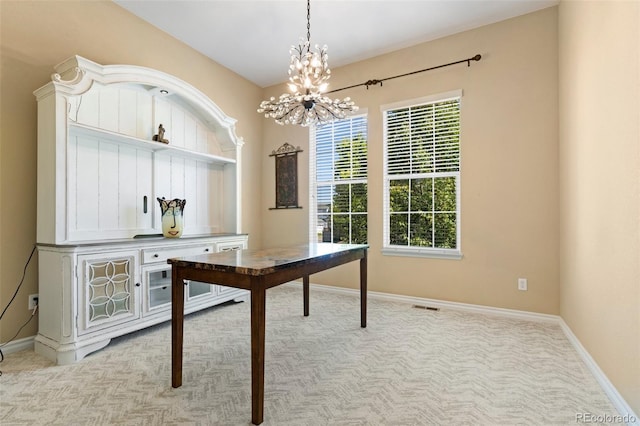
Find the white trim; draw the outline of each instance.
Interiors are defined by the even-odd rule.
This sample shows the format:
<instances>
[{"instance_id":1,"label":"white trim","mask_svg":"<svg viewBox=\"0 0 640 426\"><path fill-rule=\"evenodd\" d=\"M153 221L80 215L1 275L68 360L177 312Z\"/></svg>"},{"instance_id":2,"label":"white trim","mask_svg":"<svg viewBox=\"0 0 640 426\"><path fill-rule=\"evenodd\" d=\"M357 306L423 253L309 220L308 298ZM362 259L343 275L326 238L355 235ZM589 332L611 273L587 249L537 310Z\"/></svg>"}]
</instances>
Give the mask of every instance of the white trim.
<instances>
[{"instance_id":1,"label":"white trim","mask_svg":"<svg viewBox=\"0 0 640 426\"><path fill-rule=\"evenodd\" d=\"M450 91L407 100L386 104L380 105L380 111L383 112L390 109L395 109L409 107L423 104L425 103L440 102L458 98L462 98L463 94L462 89L456 89Z\"/></svg>"},{"instance_id":2,"label":"white trim","mask_svg":"<svg viewBox=\"0 0 640 426\"><path fill-rule=\"evenodd\" d=\"M309 127L308 138L309 154L309 179L309 193L308 225L309 241L311 243L316 243L318 239L317 230L317 213L318 208L317 197L317 150L316 145L317 126L315 125Z\"/></svg>"},{"instance_id":3,"label":"white trim","mask_svg":"<svg viewBox=\"0 0 640 426\"><path fill-rule=\"evenodd\" d=\"M393 256L414 257L429 258L444 259L461 260L463 256L460 250L452 249L433 249L417 247L409 247L391 246L382 248L381 251L383 255Z\"/></svg>"},{"instance_id":4,"label":"white trim","mask_svg":"<svg viewBox=\"0 0 640 426\"><path fill-rule=\"evenodd\" d=\"M620 394L585 348L582 345L579 340L574 334L571 329L560 316L558 322L564 333L592 374L612 403L618 412L625 420L627 425L640 425L640 419Z\"/></svg>"},{"instance_id":5,"label":"white trim","mask_svg":"<svg viewBox=\"0 0 640 426\"><path fill-rule=\"evenodd\" d=\"M0 345L0 348L5 356L9 354L18 352L24 350L29 350L27 349L33 350L34 348L35 335L28 337L11 341Z\"/></svg>"},{"instance_id":6,"label":"white trim","mask_svg":"<svg viewBox=\"0 0 640 426\"><path fill-rule=\"evenodd\" d=\"M464 303L447 301L379 292L367 291L368 297L374 299L401 302L414 305L414 304L431 306L443 309L458 310L468 312L526 320L550 323L558 323L559 319L557 315L544 314L532 312ZM316 290L342 294L348 294L359 297L359 289L346 288L316 284L310 284L310 287ZM286 286L301 287L302 283L299 281L293 281L285 284Z\"/></svg>"},{"instance_id":7,"label":"white trim","mask_svg":"<svg viewBox=\"0 0 640 426\"><path fill-rule=\"evenodd\" d=\"M470 304L409 296L398 295L386 293L367 291L368 297L375 299L430 306L434 307L509 318L547 323L558 324L567 338L601 387L623 420L629 426L635 426L640 425L640 418L631 408L590 355L560 316L517 310ZM346 288L315 284L309 284L315 290L341 294L348 294L359 298L359 289ZM297 280L285 284L285 286L301 288L303 284Z\"/></svg>"},{"instance_id":8,"label":"white trim","mask_svg":"<svg viewBox=\"0 0 640 426\"><path fill-rule=\"evenodd\" d=\"M308 201L309 205L308 212L308 234L309 242L313 243L317 241L317 190L317 185L316 180L317 176L316 153L316 145L315 141L316 135L316 126L309 126L308 138L309 154L308 152L309 158L308 181L309 185L308 190Z\"/></svg>"}]
</instances>

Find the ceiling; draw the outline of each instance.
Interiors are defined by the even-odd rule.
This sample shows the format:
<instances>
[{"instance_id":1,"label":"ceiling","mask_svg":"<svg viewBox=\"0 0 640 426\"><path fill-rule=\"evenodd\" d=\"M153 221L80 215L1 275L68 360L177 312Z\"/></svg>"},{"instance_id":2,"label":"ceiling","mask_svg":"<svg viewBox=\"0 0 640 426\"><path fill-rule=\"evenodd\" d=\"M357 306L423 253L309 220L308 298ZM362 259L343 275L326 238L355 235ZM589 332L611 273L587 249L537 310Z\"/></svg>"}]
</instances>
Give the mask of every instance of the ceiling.
<instances>
[{"instance_id":1,"label":"ceiling","mask_svg":"<svg viewBox=\"0 0 640 426\"><path fill-rule=\"evenodd\" d=\"M302 37L306 39L307 23L307 3L302 0L113 0L117 4L261 87L265 87L286 81L290 55L289 48ZM329 65L334 68L420 43L528 13L558 4L558 0L312 0L311 5L311 44L328 45ZM424 63L425 67L438 64Z\"/></svg>"}]
</instances>

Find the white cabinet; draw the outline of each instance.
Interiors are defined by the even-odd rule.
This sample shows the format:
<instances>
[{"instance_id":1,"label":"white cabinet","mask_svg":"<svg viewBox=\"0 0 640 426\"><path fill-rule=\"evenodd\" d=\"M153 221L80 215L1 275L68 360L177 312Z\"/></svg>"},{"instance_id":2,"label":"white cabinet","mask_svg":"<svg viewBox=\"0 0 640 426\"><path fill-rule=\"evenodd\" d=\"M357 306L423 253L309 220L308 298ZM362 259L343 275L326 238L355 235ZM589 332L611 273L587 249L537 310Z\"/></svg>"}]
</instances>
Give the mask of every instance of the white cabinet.
<instances>
[{"instance_id":1,"label":"white cabinet","mask_svg":"<svg viewBox=\"0 0 640 426\"><path fill-rule=\"evenodd\" d=\"M247 236L241 233L240 179L242 139L235 135L235 120L227 116L204 94L189 84L163 72L141 67L124 65L100 65L75 55L57 66L51 82L34 92L38 102L38 186L37 239L39 254L39 332L36 338L36 350L59 363L72 362L107 344L111 338L169 319L171 291L169 258L247 247ZM230 300L246 298L246 292L189 281L185 294L185 312L190 312ZM162 239L160 208L156 198L186 199L183 234L181 239ZM162 123L168 144L152 140Z\"/></svg>"},{"instance_id":2,"label":"white cabinet","mask_svg":"<svg viewBox=\"0 0 640 426\"><path fill-rule=\"evenodd\" d=\"M112 338L169 320L171 316L171 266L165 261L171 257L211 253L222 247L247 248L247 235L234 234L202 237L185 237L174 241L160 237L150 238L140 241L122 240L117 242L68 245L39 245L40 301L39 305L40 315L39 331L35 341L35 351L60 364L68 364L81 359L88 354L107 345ZM249 296L245 290L188 281L185 293L185 312L189 313L232 300L243 301Z\"/></svg>"}]
</instances>

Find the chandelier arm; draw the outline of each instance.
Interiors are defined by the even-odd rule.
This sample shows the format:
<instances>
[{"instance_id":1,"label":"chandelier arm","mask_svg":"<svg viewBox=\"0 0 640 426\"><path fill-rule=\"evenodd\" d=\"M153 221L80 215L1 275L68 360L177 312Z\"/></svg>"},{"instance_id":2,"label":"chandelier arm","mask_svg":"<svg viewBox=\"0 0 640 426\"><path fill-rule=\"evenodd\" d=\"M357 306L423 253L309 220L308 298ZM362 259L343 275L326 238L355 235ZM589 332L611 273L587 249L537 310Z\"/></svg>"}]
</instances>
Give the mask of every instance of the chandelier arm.
<instances>
[{"instance_id":1,"label":"chandelier arm","mask_svg":"<svg viewBox=\"0 0 640 426\"><path fill-rule=\"evenodd\" d=\"M290 117L295 111L301 109L299 108L304 108L301 104L297 104L297 105L290 109L280 117L280 120L284 120L286 118Z\"/></svg>"},{"instance_id":2,"label":"chandelier arm","mask_svg":"<svg viewBox=\"0 0 640 426\"><path fill-rule=\"evenodd\" d=\"M334 120L342 118L339 114L334 113L334 112L332 109L328 108L323 104L316 104L315 107L317 109L321 108L322 110L327 112L328 113L332 116Z\"/></svg>"},{"instance_id":3,"label":"chandelier arm","mask_svg":"<svg viewBox=\"0 0 640 426\"><path fill-rule=\"evenodd\" d=\"M361 86L367 86L367 90L370 85L375 85L380 84L382 87L382 82L393 79L407 76L415 74L433 70L450 66L466 62L468 67L471 65L471 61L480 61L481 57L480 53L470 58L465 59L449 63L428 68L394 76L381 79L375 79L366 81L366 82L328 91L327 93L332 93L344 90Z\"/></svg>"}]
</instances>

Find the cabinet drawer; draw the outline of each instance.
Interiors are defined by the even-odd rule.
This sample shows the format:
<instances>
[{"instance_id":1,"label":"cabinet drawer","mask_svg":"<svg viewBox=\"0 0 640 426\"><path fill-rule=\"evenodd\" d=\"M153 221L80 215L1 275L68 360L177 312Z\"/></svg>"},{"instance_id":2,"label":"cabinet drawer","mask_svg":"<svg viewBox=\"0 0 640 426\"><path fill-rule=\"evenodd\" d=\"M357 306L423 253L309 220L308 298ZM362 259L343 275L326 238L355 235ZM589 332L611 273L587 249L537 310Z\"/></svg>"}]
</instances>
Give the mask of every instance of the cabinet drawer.
<instances>
[{"instance_id":1,"label":"cabinet drawer","mask_svg":"<svg viewBox=\"0 0 640 426\"><path fill-rule=\"evenodd\" d=\"M145 264L149 263L164 262L170 258L203 254L212 253L214 252L214 247L213 244L202 245L183 247L166 247L151 249L142 249L143 257L143 263Z\"/></svg>"},{"instance_id":2,"label":"cabinet drawer","mask_svg":"<svg viewBox=\"0 0 640 426\"><path fill-rule=\"evenodd\" d=\"M246 241L228 241L226 242L221 242L217 243L217 251L220 252L228 251L241 250L246 248Z\"/></svg>"}]
</instances>

